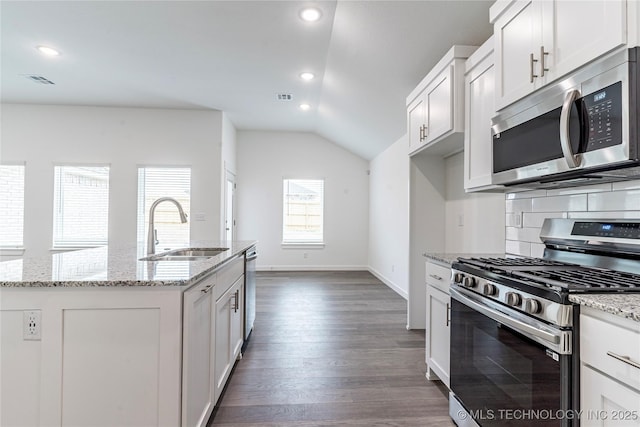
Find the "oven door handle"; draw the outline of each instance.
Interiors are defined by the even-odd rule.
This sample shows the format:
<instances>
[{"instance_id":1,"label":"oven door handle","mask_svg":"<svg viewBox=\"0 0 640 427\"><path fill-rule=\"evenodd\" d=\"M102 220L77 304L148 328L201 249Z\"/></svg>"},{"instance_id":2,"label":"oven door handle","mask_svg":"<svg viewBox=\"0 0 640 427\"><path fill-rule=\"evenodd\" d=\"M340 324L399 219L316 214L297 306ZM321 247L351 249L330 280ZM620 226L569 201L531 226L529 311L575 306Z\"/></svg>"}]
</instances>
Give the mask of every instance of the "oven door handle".
<instances>
[{"instance_id":1,"label":"oven door handle","mask_svg":"<svg viewBox=\"0 0 640 427\"><path fill-rule=\"evenodd\" d=\"M471 292L461 289L452 287L450 290L451 297L463 304L501 324L505 325L526 336L552 349L561 354L571 354L570 336L570 332L558 330L556 331L541 323L534 320L527 319L527 322L517 319L521 315L515 311L511 314L504 313L491 307L478 296ZM493 305L497 305L497 303L489 302Z\"/></svg>"}]
</instances>

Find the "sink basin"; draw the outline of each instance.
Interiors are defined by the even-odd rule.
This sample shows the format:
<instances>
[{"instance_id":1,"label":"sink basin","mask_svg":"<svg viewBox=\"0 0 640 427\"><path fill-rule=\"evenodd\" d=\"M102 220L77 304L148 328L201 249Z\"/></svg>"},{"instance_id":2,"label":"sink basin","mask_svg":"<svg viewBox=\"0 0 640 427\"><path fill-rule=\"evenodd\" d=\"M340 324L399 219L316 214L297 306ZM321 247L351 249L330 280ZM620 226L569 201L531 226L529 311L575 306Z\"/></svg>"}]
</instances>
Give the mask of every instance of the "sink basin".
<instances>
[{"instance_id":1,"label":"sink basin","mask_svg":"<svg viewBox=\"0 0 640 427\"><path fill-rule=\"evenodd\" d=\"M186 248L184 249L179 249L145 257L140 259L140 261L198 261L205 260L228 250L230 248Z\"/></svg>"}]
</instances>

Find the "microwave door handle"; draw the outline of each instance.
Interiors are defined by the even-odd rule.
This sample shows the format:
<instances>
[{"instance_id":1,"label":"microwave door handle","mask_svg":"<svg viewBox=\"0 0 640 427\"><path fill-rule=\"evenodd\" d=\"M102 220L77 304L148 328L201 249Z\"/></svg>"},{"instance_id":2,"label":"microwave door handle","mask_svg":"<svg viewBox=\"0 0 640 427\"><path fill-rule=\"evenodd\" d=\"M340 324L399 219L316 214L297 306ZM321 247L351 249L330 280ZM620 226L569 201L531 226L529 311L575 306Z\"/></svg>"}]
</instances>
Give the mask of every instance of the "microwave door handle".
<instances>
[{"instance_id":1,"label":"microwave door handle","mask_svg":"<svg viewBox=\"0 0 640 427\"><path fill-rule=\"evenodd\" d=\"M571 142L569 133L571 109L575 100L580 97L580 92L574 89L568 92L565 97L562 108L560 118L560 138L561 148L566 162L569 168L577 168L580 164L580 157L572 152Z\"/></svg>"}]
</instances>

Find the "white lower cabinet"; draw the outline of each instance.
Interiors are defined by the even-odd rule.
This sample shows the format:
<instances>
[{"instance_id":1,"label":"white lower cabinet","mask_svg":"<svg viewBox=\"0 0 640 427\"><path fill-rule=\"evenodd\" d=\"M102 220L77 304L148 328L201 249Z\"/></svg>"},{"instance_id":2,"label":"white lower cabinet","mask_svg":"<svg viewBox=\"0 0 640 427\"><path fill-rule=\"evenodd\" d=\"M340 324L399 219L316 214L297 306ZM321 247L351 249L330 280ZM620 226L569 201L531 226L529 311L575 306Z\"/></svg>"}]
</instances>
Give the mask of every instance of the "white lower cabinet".
<instances>
[{"instance_id":1,"label":"white lower cabinet","mask_svg":"<svg viewBox=\"0 0 640 427\"><path fill-rule=\"evenodd\" d=\"M580 319L580 356L581 426L640 426L640 323L596 310L583 307Z\"/></svg>"},{"instance_id":2,"label":"white lower cabinet","mask_svg":"<svg viewBox=\"0 0 640 427\"><path fill-rule=\"evenodd\" d=\"M183 319L183 363L182 386L182 427L205 427L212 412L215 403L214 370L214 348L215 342L214 335L216 319L213 300L213 288L215 284L215 274L202 280L200 284L185 292L183 303L184 310Z\"/></svg>"},{"instance_id":3,"label":"white lower cabinet","mask_svg":"<svg viewBox=\"0 0 640 427\"><path fill-rule=\"evenodd\" d=\"M243 342L243 319L244 277L243 272L244 262L228 267L233 270L227 273L226 285L220 286L216 293L215 312L216 321L215 330L215 359L214 380L215 400L218 400L237 359L241 356L240 352ZM236 278L232 283L228 282Z\"/></svg>"},{"instance_id":4,"label":"white lower cabinet","mask_svg":"<svg viewBox=\"0 0 640 427\"><path fill-rule=\"evenodd\" d=\"M451 269L428 261L426 267L427 304L426 337L425 343L427 370L426 376L430 380L439 379L449 388L450 364L450 303L451 299L449 293Z\"/></svg>"}]
</instances>

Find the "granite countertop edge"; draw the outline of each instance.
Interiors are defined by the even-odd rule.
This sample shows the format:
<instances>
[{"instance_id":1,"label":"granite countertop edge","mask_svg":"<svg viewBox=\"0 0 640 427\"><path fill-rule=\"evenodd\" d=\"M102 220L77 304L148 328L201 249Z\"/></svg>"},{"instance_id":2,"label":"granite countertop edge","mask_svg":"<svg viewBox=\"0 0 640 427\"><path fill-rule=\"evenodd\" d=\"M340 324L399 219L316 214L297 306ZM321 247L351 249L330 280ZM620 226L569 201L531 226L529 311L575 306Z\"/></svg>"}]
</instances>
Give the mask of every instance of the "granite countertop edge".
<instances>
[{"instance_id":1,"label":"granite countertop edge","mask_svg":"<svg viewBox=\"0 0 640 427\"><path fill-rule=\"evenodd\" d=\"M451 267L452 264L457 261L458 258L485 257L489 258L492 257L503 257L506 255L503 253L458 253L454 252L450 253L444 252L426 252L422 255L430 261L433 261L443 266L447 267Z\"/></svg>"},{"instance_id":2,"label":"granite countertop edge","mask_svg":"<svg viewBox=\"0 0 640 427\"><path fill-rule=\"evenodd\" d=\"M593 308L618 316L630 319L640 323L640 294L626 294L600 294L578 295L570 295L569 300L582 306Z\"/></svg>"},{"instance_id":3,"label":"granite countertop edge","mask_svg":"<svg viewBox=\"0 0 640 427\"><path fill-rule=\"evenodd\" d=\"M257 243L257 241L240 241L232 243L229 251L206 260L192 261L178 261L189 265L189 272L172 277L154 278L138 278L138 264L142 263L145 269L153 268L161 263L168 263L173 261L139 261L136 255L135 248L112 248L106 247L89 249L82 251L74 251L80 254L85 251L87 254L96 253L100 250L104 251L106 255L101 255L97 258L108 258L108 267L107 279L87 280L50 279L43 274L43 279L35 279L33 274L23 280L7 279L0 274L0 289L37 289L60 288L156 288L168 289L172 287L183 290L192 285L239 256ZM49 262L52 258L42 257L38 258L19 260L27 264L31 270L35 270ZM191 247L213 247L214 244L200 243L191 245ZM120 277L110 278L115 270ZM10 263L15 261L7 261L0 264ZM220 246L218 241L215 246Z\"/></svg>"}]
</instances>

